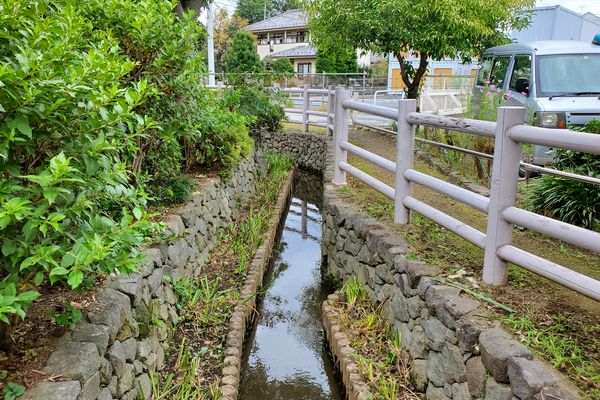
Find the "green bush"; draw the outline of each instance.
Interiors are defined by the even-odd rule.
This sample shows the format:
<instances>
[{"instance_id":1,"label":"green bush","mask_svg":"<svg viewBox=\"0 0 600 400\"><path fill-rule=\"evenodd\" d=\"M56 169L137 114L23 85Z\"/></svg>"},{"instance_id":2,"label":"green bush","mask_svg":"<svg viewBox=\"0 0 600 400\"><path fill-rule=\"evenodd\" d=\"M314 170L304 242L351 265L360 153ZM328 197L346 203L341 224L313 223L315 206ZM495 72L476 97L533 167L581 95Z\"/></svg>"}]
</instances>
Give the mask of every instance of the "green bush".
<instances>
[{"instance_id":1,"label":"green bush","mask_svg":"<svg viewBox=\"0 0 600 400\"><path fill-rule=\"evenodd\" d=\"M176 2L164 0L98 0L66 1L3 0L0 4L0 163L0 236L1 244L0 320L8 322L16 316L24 318L27 306L38 296L36 286L63 283L76 289L86 278L117 271L127 274L136 269L141 257L138 249L161 228L144 212L148 202L147 185L159 182L159 177L180 177L183 170L201 167L229 169L248 153L252 143L248 135L248 118L228 108L225 96L202 87L204 31L191 13L178 20L173 11ZM171 188L173 195L164 197L169 201L185 197L186 184L180 179Z\"/></svg>"},{"instance_id":2,"label":"green bush","mask_svg":"<svg viewBox=\"0 0 600 400\"><path fill-rule=\"evenodd\" d=\"M248 73L263 72L264 69L257 51L256 39L250 32L238 32L234 38L231 46L224 55L224 70L228 73L234 74L237 73Z\"/></svg>"},{"instance_id":3,"label":"green bush","mask_svg":"<svg viewBox=\"0 0 600 400\"><path fill-rule=\"evenodd\" d=\"M265 69L266 70L273 73L286 76L290 76L294 74L294 66L288 57L276 58L278 59L267 58L263 61Z\"/></svg>"},{"instance_id":4,"label":"green bush","mask_svg":"<svg viewBox=\"0 0 600 400\"><path fill-rule=\"evenodd\" d=\"M545 176L531 183L527 195L526 208L532 211L556 218L562 221L581 226L590 229L600 231L600 186L577 181L550 176ZM600 156L567 150L557 150L555 165L557 169L582 175L600 178ZM600 134L600 121L592 121L581 131Z\"/></svg>"},{"instance_id":5,"label":"green bush","mask_svg":"<svg viewBox=\"0 0 600 400\"><path fill-rule=\"evenodd\" d=\"M151 186L151 193L153 194L152 203L160 205L166 205L181 204L190 200L196 187L195 181L189 176L185 174L178 174L165 179L158 179L152 182Z\"/></svg>"},{"instance_id":6,"label":"green bush","mask_svg":"<svg viewBox=\"0 0 600 400\"><path fill-rule=\"evenodd\" d=\"M0 11L0 87L0 170L4 178L0 183L0 237L2 241L0 264L2 270L0 319L7 322L12 313L24 318L26 305L35 296L34 288L47 280L52 284L62 280L74 289L82 283L85 275L118 270L123 272L134 271L140 257L136 250L148 235L159 228L148 220L145 212L146 196L144 189L131 180L131 164L136 154L136 139L157 126L155 122L135 110L157 94L156 88L143 79L128 83L126 77L135 71L136 64L121 54L117 40L107 32L95 30L92 22L83 15L79 4L68 2L3 1Z\"/></svg>"},{"instance_id":7,"label":"green bush","mask_svg":"<svg viewBox=\"0 0 600 400\"><path fill-rule=\"evenodd\" d=\"M358 65L356 59L356 50L352 47L343 45L337 46L330 46L320 45L317 53L316 68L318 73L354 73L358 72Z\"/></svg>"},{"instance_id":8,"label":"green bush","mask_svg":"<svg viewBox=\"0 0 600 400\"><path fill-rule=\"evenodd\" d=\"M236 87L235 90L229 93L228 103L230 107L248 118L250 128L255 130L278 131L281 127L281 121L285 119L285 113L282 105L283 99L279 99L278 94L266 88L262 88L247 84L243 84Z\"/></svg>"}]
</instances>

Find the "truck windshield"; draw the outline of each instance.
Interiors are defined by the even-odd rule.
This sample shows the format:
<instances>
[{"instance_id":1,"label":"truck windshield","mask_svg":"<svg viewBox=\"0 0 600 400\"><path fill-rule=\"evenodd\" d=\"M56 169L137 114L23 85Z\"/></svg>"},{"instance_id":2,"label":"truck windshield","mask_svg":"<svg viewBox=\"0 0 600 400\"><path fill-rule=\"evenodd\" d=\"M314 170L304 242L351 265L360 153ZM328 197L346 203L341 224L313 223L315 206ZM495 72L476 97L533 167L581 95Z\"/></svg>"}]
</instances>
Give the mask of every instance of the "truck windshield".
<instances>
[{"instance_id":1,"label":"truck windshield","mask_svg":"<svg viewBox=\"0 0 600 400\"><path fill-rule=\"evenodd\" d=\"M563 96L567 96L571 94L574 96L600 94L600 53L594 54L575 54L538 56L537 81L537 85L538 97Z\"/></svg>"}]
</instances>

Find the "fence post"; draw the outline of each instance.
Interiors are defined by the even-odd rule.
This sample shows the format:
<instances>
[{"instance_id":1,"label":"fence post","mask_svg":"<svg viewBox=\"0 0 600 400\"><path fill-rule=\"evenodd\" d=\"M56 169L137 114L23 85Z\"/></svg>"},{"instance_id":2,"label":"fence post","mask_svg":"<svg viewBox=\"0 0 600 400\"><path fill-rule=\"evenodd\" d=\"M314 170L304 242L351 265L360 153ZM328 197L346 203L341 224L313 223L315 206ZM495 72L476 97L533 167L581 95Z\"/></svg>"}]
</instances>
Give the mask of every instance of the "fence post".
<instances>
[{"instance_id":1,"label":"fence post","mask_svg":"<svg viewBox=\"0 0 600 400\"><path fill-rule=\"evenodd\" d=\"M328 96L328 107L327 112L328 114L327 118L327 122L328 128L327 127L328 134L329 136L333 136L333 130L329 127L334 124L334 120L333 115L335 111L335 94L333 85L329 85L328 88L329 91Z\"/></svg>"},{"instance_id":2,"label":"fence post","mask_svg":"<svg viewBox=\"0 0 600 400\"><path fill-rule=\"evenodd\" d=\"M303 97L302 120L302 132L307 134L308 130L308 121L309 117L308 112L310 104L310 93L309 95L308 90L310 87L309 83L304 85L303 93Z\"/></svg>"},{"instance_id":3,"label":"fence post","mask_svg":"<svg viewBox=\"0 0 600 400\"><path fill-rule=\"evenodd\" d=\"M485 246L483 273L483 283L497 286L507 283L507 263L497 255L498 248L511 243L512 237L513 225L504 220L500 215L506 207L515 206L521 148L520 144L512 140L507 133L508 129L516 125L522 125L525 121L525 110L521 107L502 107L498 108L497 124L495 134L495 143L490 198Z\"/></svg>"},{"instance_id":4,"label":"fence post","mask_svg":"<svg viewBox=\"0 0 600 400\"><path fill-rule=\"evenodd\" d=\"M414 156L415 126L409 123L407 119L409 113L416 112L416 100L412 99L401 99L399 103L397 127L395 190L394 222L397 224L409 224L410 210L403 205L404 198L412 194L412 184L404 176L405 171L414 167Z\"/></svg>"},{"instance_id":5,"label":"fence post","mask_svg":"<svg viewBox=\"0 0 600 400\"><path fill-rule=\"evenodd\" d=\"M340 162L347 162L347 151L340 148L340 143L347 141L348 139L349 120L350 120L349 110L345 109L342 104L345 100L350 100L351 96L350 91L343 87L336 87L335 92L334 134L333 138L334 154L334 176L333 183L337 185L346 185L346 172L340 169Z\"/></svg>"}]
</instances>

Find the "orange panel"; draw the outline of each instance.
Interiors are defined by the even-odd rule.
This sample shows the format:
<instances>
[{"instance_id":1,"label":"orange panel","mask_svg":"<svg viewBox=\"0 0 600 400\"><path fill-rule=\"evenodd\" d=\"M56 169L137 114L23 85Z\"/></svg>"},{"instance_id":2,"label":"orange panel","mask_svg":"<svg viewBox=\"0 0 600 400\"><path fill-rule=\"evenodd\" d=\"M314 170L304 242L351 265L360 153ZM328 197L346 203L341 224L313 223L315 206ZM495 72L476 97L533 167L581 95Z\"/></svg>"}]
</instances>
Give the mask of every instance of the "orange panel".
<instances>
[{"instance_id":1,"label":"orange panel","mask_svg":"<svg viewBox=\"0 0 600 400\"><path fill-rule=\"evenodd\" d=\"M401 75L401 71L398 67L398 69L392 69L392 76L391 89L394 90L403 90L406 86L403 81Z\"/></svg>"},{"instance_id":2,"label":"orange panel","mask_svg":"<svg viewBox=\"0 0 600 400\"><path fill-rule=\"evenodd\" d=\"M452 68L435 68L434 71L434 75L452 75Z\"/></svg>"},{"instance_id":3,"label":"orange panel","mask_svg":"<svg viewBox=\"0 0 600 400\"><path fill-rule=\"evenodd\" d=\"M434 77L433 88L438 89L444 89L450 82L451 78L445 77ZM435 68L434 71L434 75L452 75L452 68Z\"/></svg>"}]
</instances>

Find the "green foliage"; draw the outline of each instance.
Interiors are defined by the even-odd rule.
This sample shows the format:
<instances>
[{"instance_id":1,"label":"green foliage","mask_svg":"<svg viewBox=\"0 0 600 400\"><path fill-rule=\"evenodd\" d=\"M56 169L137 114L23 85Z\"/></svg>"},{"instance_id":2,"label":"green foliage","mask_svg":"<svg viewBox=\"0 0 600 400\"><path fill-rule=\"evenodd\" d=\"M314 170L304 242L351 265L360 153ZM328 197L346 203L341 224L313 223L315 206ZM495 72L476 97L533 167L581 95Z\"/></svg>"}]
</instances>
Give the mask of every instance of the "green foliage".
<instances>
[{"instance_id":1,"label":"green foliage","mask_svg":"<svg viewBox=\"0 0 600 400\"><path fill-rule=\"evenodd\" d=\"M218 9L215 15L214 35L215 51L215 63L217 72L223 71L224 57L232 42L236 34L244 29L248 24L247 20L236 15L230 16L226 9Z\"/></svg>"},{"instance_id":2,"label":"green foliage","mask_svg":"<svg viewBox=\"0 0 600 400\"><path fill-rule=\"evenodd\" d=\"M367 298L367 294L362 284L358 280L355 276L351 276L344 284L341 290L346 296L346 302L350 308L358 301L363 300Z\"/></svg>"},{"instance_id":3,"label":"green foliage","mask_svg":"<svg viewBox=\"0 0 600 400\"><path fill-rule=\"evenodd\" d=\"M73 288L79 287L86 275L118 270L126 273L135 269L140 257L135 249L159 226L150 222L145 212L146 193L130 179L130 164L135 156L136 141L157 125L153 120L138 113L136 109L156 95L156 88L143 79L128 83L126 78L137 66L120 52L117 40L106 32L96 30L92 20L85 15L93 0L76 4L69 2L5 1L0 11L0 57L0 86L0 169L4 178L0 183L0 236L2 240L3 306L0 318L6 322L10 313L22 317L33 292L14 293L43 283L63 281ZM21 296L29 297L23 302Z\"/></svg>"},{"instance_id":4,"label":"green foliage","mask_svg":"<svg viewBox=\"0 0 600 400\"><path fill-rule=\"evenodd\" d=\"M224 55L224 70L228 73L238 74L243 73L250 73L263 72L263 66L257 51L256 39L250 32L238 32L234 38L231 46Z\"/></svg>"},{"instance_id":5,"label":"green foliage","mask_svg":"<svg viewBox=\"0 0 600 400\"><path fill-rule=\"evenodd\" d=\"M521 9L533 5L533 0L499 0L492 3L486 0L418 0L408 1L385 0L305 0L309 16L309 26L312 36L318 47L343 43L353 47L382 54L392 54L400 61L403 81L406 85L409 98L417 98L422 79L428 67L428 59L436 60L461 58L467 60L477 56L487 47L508 42L505 32L525 26L528 22L528 18L520 13ZM408 60L409 51L421 59L416 69Z\"/></svg>"},{"instance_id":6,"label":"green foliage","mask_svg":"<svg viewBox=\"0 0 600 400\"><path fill-rule=\"evenodd\" d=\"M290 156L285 154L281 154L273 152L268 152L267 155L268 173L276 179L281 180L285 178L290 170L294 167L295 163L294 159Z\"/></svg>"},{"instance_id":7,"label":"green foliage","mask_svg":"<svg viewBox=\"0 0 600 400\"><path fill-rule=\"evenodd\" d=\"M528 188L525 207L531 211L553 217L565 222L600 231L600 186L569 179L565 179L551 176L545 176L534 181ZM559 149L556 151L555 164L557 169L582 175L600 178L600 156L568 150ZM600 134L600 121L591 121L586 127L580 130L591 133Z\"/></svg>"},{"instance_id":8,"label":"green foliage","mask_svg":"<svg viewBox=\"0 0 600 400\"><path fill-rule=\"evenodd\" d=\"M238 0L236 8L235 15L244 18L252 23L264 20L265 11L271 16L276 15L291 9L295 9L300 7L300 1L296 0Z\"/></svg>"},{"instance_id":9,"label":"green foliage","mask_svg":"<svg viewBox=\"0 0 600 400\"><path fill-rule=\"evenodd\" d=\"M281 127L281 122L285 117L285 113L282 104L284 100L278 96L278 94L267 89L262 89L249 83L243 83L231 92L227 100L231 109L235 110L240 114L246 116L250 121L249 125L251 129L260 130L264 130L272 132L279 130Z\"/></svg>"},{"instance_id":10,"label":"green foliage","mask_svg":"<svg viewBox=\"0 0 600 400\"><path fill-rule=\"evenodd\" d=\"M358 72L357 55L356 50L349 46L342 46L338 44L333 45L329 44L319 45L318 49L316 63L316 68L318 73L354 73Z\"/></svg>"},{"instance_id":11,"label":"green foliage","mask_svg":"<svg viewBox=\"0 0 600 400\"><path fill-rule=\"evenodd\" d=\"M60 307L51 311L48 315L53 318L56 324L61 327L65 327L73 331L76 328L77 324L83 317L81 311L76 308L70 303L66 303L63 307Z\"/></svg>"},{"instance_id":12,"label":"green foliage","mask_svg":"<svg viewBox=\"0 0 600 400\"><path fill-rule=\"evenodd\" d=\"M1 391L3 395L3 400L14 400L20 396L25 393L26 388L23 386L10 381L4 382L8 374L7 371L0 371L0 381L2 381L2 389Z\"/></svg>"},{"instance_id":13,"label":"green foliage","mask_svg":"<svg viewBox=\"0 0 600 400\"><path fill-rule=\"evenodd\" d=\"M581 385L589 390L588 394L594 399L600 393L600 375L597 362L587 357L586 352L579 342L579 338L575 334L575 328L571 326L569 318L560 314L551 321L546 321L541 328L531 316L512 314L502 321L517 333L526 346L541 353L551 362L553 366L563 371L568 371L578 380ZM597 337L598 326L583 326L583 330L588 332L592 337Z\"/></svg>"},{"instance_id":14,"label":"green foliage","mask_svg":"<svg viewBox=\"0 0 600 400\"><path fill-rule=\"evenodd\" d=\"M284 57L274 59L270 58L265 58L263 61L265 69L270 72L277 75L289 76L294 74L294 67L292 63L289 58L285 57Z\"/></svg>"},{"instance_id":15,"label":"green foliage","mask_svg":"<svg viewBox=\"0 0 600 400\"><path fill-rule=\"evenodd\" d=\"M0 320L6 323L10 323L9 318L10 314L16 315L22 319L24 319L26 310L31 303L39 296L39 293L34 291L24 291L18 294L15 283L13 282L2 282L0 285Z\"/></svg>"},{"instance_id":16,"label":"green foliage","mask_svg":"<svg viewBox=\"0 0 600 400\"><path fill-rule=\"evenodd\" d=\"M263 20L265 15L265 11L269 13L273 12L274 9L272 0L238 0L236 8L235 15L245 19L249 21L250 23L254 23Z\"/></svg>"},{"instance_id":17,"label":"green foliage","mask_svg":"<svg viewBox=\"0 0 600 400\"><path fill-rule=\"evenodd\" d=\"M136 269L141 257L137 249L161 227L144 212L147 205L146 184L157 184L161 179L179 177L182 170L206 166L228 170L247 154L252 145L247 128L248 118L227 108L226 93L213 93L201 85L204 69L203 48L205 33L191 12L178 18L173 11L177 2L146 0L84 0L77 2L62 0L48 2L5 0L0 5L0 169L3 179L0 183L0 238L2 245L0 264L2 271L0 320L7 322L13 314L22 317L32 300L35 287L45 283L61 283L77 289L87 277L118 271L127 274ZM186 184L170 188L173 196L164 196L168 200L185 198Z\"/></svg>"},{"instance_id":18,"label":"green foliage","mask_svg":"<svg viewBox=\"0 0 600 400\"><path fill-rule=\"evenodd\" d=\"M153 202L164 205L181 204L190 200L193 192L196 187L196 183L190 176L183 174L179 174L167 179L157 179L153 181L150 189L153 194Z\"/></svg>"}]
</instances>

